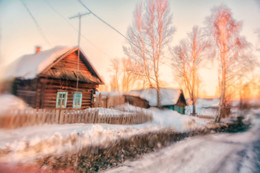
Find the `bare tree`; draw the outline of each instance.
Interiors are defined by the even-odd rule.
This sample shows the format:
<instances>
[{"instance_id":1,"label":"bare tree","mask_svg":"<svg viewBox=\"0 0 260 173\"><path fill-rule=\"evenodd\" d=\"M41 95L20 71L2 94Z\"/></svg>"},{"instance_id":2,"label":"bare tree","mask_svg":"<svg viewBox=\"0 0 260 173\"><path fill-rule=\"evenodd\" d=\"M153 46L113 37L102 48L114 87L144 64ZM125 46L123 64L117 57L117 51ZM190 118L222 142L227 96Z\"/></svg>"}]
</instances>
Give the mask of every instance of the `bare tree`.
<instances>
[{"instance_id":1,"label":"bare tree","mask_svg":"<svg viewBox=\"0 0 260 173\"><path fill-rule=\"evenodd\" d=\"M120 64L120 60L116 58L111 60L111 64L109 70L110 71L112 72L112 80L110 82L110 87L112 91L119 91L120 87L119 89L119 76Z\"/></svg>"},{"instance_id":2,"label":"bare tree","mask_svg":"<svg viewBox=\"0 0 260 173\"><path fill-rule=\"evenodd\" d=\"M251 85L252 85L254 81L244 81L240 80L240 85L238 86L239 90L239 106L238 104L239 112L239 116L244 116L247 112L248 114L248 112L250 108L249 98L251 94Z\"/></svg>"},{"instance_id":3,"label":"bare tree","mask_svg":"<svg viewBox=\"0 0 260 173\"><path fill-rule=\"evenodd\" d=\"M219 73L220 95L219 112L217 117L215 118L218 123L222 117L226 117L228 113L228 100L230 97L228 91L231 87L237 80L242 73L246 73L245 69L253 67L249 64L253 61L253 56L246 53L247 48L250 48L249 44L246 39L240 36L240 32L242 27L242 23L235 20L232 16L231 10L224 5L222 5L217 7L213 8L212 13L207 19L208 28L216 46L217 52L217 56L219 64Z\"/></svg>"},{"instance_id":4,"label":"bare tree","mask_svg":"<svg viewBox=\"0 0 260 173\"><path fill-rule=\"evenodd\" d=\"M111 61L109 69L108 69L111 73L110 89L114 91L129 91L129 90L134 88L136 84L139 80L143 80L144 76L141 76L138 74L143 73L139 71L142 70L140 64L133 60L128 58L115 58L111 60Z\"/></svg>"},{"instance_id":5,"label":"bare tree","mask_svg":"<svg viewBox=\"0 0 260 173\"><path fill-rule=\"evenodd\" d=\"M148 51L147 46L145 42L147 36L146 36L143 18L144 13L143 10L143 5L141 1L136 7L136 8L133 15L133 22L132 26L129 27L127 32L129 39L129 46L127 47L123 47L125 54L130 58L141 64L143 69L139 75L145 77L145 78L148 82L150 87L152 87L151 75L149 74L151 73L150 68L150 63L148 62L148 58L147 54L149 54Z\"/></svg>"},{"instance_id":6,"label":"bare tree","mask_svg":"<svg viewBox=\"0 0 260 173\"><path fill-rule=\"evenodd\" d=\"M138 80L142 79L142 76L137 75L141 73L139 72L140 68L140 65L131 59L127 58L123 58L122 61L122 70L123 74L122 81L122 87L121 87L123 91L128 91L135 86L135 85Z\"/></svg>"},{"instance_id":7,"label":"bare tree","mask_svg":"<svg viewBox=\"0 0 260 173\"><path fill-rule=\"evenodd\" d=\"M179 45L172 49L171 52L173 56L172 61L172 66L174 71L175 77L179 80L181 87L183 84L185 90L187 91L192 102L193 108L193 113L191 114L196 115L196 106L195 108L197 98L198 96L198 90L200 81L199 78L198 70L203 59L208 52L206 51L210 48L211 44L207 41L203 35L202 30L198 28L200 27L194 26L191 33L188 34L188 39L184 40L181 41Z\"/></svg>"},{"instance_id":8,"label":"bare tree","mask_svg":"<svg viewBox=\"0 0 260 173\"><path fill-rule=\"evenodd\" d=\"M143 74L139 74L144 76L148 82L150 87L155 87L157 91L157 106L161 107L160 89L160 85L159 72L161 59L164 58L164 49L169 41L174 30L171 24L172 19L172 15L170 13L169 4L167 0L148 0L143 3L142 2L138 4L134 13L134 18L132 26L129 27L128 32L129 42L129 46L124 48L125 52L128 57L133 59L142 64L143 71L142 69Z\"/></svg>"}]
</instances>

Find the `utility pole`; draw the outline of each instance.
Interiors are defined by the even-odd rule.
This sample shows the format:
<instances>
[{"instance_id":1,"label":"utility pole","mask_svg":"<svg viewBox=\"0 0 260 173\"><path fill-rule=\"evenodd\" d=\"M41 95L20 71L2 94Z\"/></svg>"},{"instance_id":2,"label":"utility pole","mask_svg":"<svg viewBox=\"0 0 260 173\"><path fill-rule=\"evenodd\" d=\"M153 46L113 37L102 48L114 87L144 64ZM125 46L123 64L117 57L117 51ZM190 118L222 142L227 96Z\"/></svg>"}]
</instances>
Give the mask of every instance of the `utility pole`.
<instances>
[{"instance_id":1,"label":"utility pole","mask_svg":"<svg viewBox=\"0 0 260 173\"><path fill-rule=\"evenodd\" d=\"M77 77L76 90L78 91L79 73L79 67L80 51L80 46L81 30L81 17L87 15L92 14L89 12L85 12L87 13L80 13L77 15L69 17L69 19L71 19L78 18L79 20L79 24L78 39L78 52L77 67Z\"/></svg>"},{"instance_id":2,"label":"utility pole","mask_svg":"<svg viewBox=\"0 0 260 173\"><path fill-rule=\"evenodd\" d=\"M78 18L79 20L79 26L78 30L79 28L78 35L78 51L77 66L77 77L76 88L76 92L78 92L79 75L79 67L80 51L80 46L81 30L81 17L87 15L91 14L89 13L91 12L88 12L84 13L80 13L77 15L69 17L69 19L71 19ZM77 156L76 163L78 162L78 158ZM73 103L74 101L74 95L73 97ZM82 98L83 97L79 98L82 99ZM80 103L82 101L81 99Z\"/></svg>"}]
</instances>

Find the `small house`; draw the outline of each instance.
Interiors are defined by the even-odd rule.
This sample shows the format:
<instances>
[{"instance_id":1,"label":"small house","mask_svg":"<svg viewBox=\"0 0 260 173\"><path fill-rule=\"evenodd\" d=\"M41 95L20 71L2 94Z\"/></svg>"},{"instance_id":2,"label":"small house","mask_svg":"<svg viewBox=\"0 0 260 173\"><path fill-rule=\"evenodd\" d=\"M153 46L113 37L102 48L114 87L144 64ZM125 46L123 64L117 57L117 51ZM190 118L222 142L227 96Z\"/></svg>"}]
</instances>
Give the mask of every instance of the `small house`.
<instances>
[{"instance_id":1,"label":"small house","mask_svg":"<svg viewBox=\"0 0 260 173\"><path fill-rule=\"evenodd\" d=\"M103 107L107 108L114 107L127 103L128 103L134 106L144 108L149 108L149 104L148 101L134 94L128 93L117 92L113 91L114 92L97 92L96 95L96 107Z\"/></svg>"},{"instance_id":2,"label":"small house","mask_svg":"<svg viewBox=\"0 0 260 173\"><path fill-rule=\"evenodd\" d=\"M94 95L97 88L103 81L87 57L78 47L74 48L62 47L57 47L42 52L38 47L35 54L25 55L18 59L15 64L15 70L13 74L14 80L12 88L13 94L23 99L29 105L34 108L82 109L92 107L94 103Z\"/></svg>"},{"instance_id":3,"label":"small house","mask_svg":"<svg viewBox=\"0 0 260 173\"><path fill-rule=\"evenodd\" d=\"M174 110L182 114L186 113L185 112L186 101L183 93L182 90L178 89L164 88L160 88L161 99L161 103L162 107ZM146 89L138 90L134 90L129 93L134 94L148 101L150 107L156 107L157 105L157 92L155 88L148 88Z\"/></svg>"}]
</instances>

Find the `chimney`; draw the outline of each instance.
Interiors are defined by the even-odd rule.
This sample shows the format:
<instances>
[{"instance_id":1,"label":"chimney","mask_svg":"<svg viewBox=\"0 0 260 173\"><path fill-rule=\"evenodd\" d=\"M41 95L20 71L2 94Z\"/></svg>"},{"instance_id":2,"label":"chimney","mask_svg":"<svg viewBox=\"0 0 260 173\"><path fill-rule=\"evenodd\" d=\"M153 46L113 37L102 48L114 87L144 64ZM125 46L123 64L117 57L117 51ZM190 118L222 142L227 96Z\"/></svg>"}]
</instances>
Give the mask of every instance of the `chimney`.
<instances>
[{"instance_id":1,"label":"chimney","mask_svg":"<svg viewBox=\"0 0 260 173\"><path fill-rule=\"evenodd\" d=\"M36 51L35 52L36 54L40 52L41 51L41 47L40 46L36 46Z\"/></svg>"}]
</instances>

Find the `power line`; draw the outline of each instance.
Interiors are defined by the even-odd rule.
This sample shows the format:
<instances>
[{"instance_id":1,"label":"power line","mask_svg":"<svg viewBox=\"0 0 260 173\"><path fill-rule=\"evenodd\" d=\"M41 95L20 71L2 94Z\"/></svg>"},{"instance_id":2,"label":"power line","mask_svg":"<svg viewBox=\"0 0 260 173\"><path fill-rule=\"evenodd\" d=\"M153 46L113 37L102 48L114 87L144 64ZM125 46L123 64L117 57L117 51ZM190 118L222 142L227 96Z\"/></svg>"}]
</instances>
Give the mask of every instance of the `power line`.
<instances>
[{"instance_id":1,"label":"power line","mask_svg":"<svg viewBox=\"0 0 260 173\"><path fill-rule=\"evenodd\" d=\"M67 18L63 16L60 12L55 9L48 0L45 0L46 3L49 7L50 8L57 14L62 18L65 19L63 20L67 22L67 24L69 24L73 29L77 30L67 19Z\"/></svg>"},{"instance_id":2,"label":"power line","mask_svg":"<svg viewBox=\"0 0 260 173\"><path fill-rule=\"evenodd\" d=\"M78 0L81 5L85 8L94 16L99 20L108 26L120 35L125 38L128 42L137 47L139 47L135 44L128 38L118 30L107 22L100 17L98 16L92 11L80 0Z\"/></svg>"},{"instance_id":3,"label":"power line","mask_svg":"<svg viewBox=\"0 0 260 173\"><path fill-rule=\"evenodd\" d=\"M52 45L44 33L41 27L34 16L33 15L30 10L26 4L23 0L20 0L23 5L24 6L26 10L29 14L33 20L39 32L47 43L51 46Z\"/></svg>"},{"instance_id":4,"label":"power line","mask_svg":"<svg viewBox=\"0 0 260 173\"><path fill-rule=\"evenodd\" d=\"M138 46L134 43L128 38L118 30L107 22L100 17L98 16L92 11L80 0L78 0L81 5L87 9L89 13L93 14L96 18L108 26L124 38L131 44L137 48L139 48L139 46ZM145 45L150 46L150 45L144 42ZM150 52L147 53L151 56L152 56ZM169 66L167 63L163 63L164 65L168 65Z\"/></svg>"},{"instance_id":5,"label":"power line","mask_svg":"<svg viewBox=\"0 0 260 173\"><path fill-rule=\"evenodd\" d=\"M66 17L59 12L59 11L54 8L48 0L45 0L46 4L58 15L71 27L73 27L71 28L75 30L74 31L78 32L78 30L68 21ZM111 56L110 57L112 56L110 55L106 52L105 52L94 44L93 42L88 39L87 38L85 35L81 34L82 38L86 41L93 47L99 51L97 52L100 52L107 56Z\"/></svg>"},{"instance_id":6,"label":"power line","mask_svg":"<svg viewBox=\"0 0 260 173\"><path fill-rule=\"evenodd\" d=\"M136 47L137 48L138 48L140 47L133 42L127 37L114 27L107 22L97 15L92 11L80 0L78 0L81 5L89 11L87 12L89 12L93 15L99 20L108 26L124 38L132 45ZM145 45L150 46L150 45L144 42ZM151 53L147 53L150 54L151 56Z\"/></svg>"}]
</instances>

